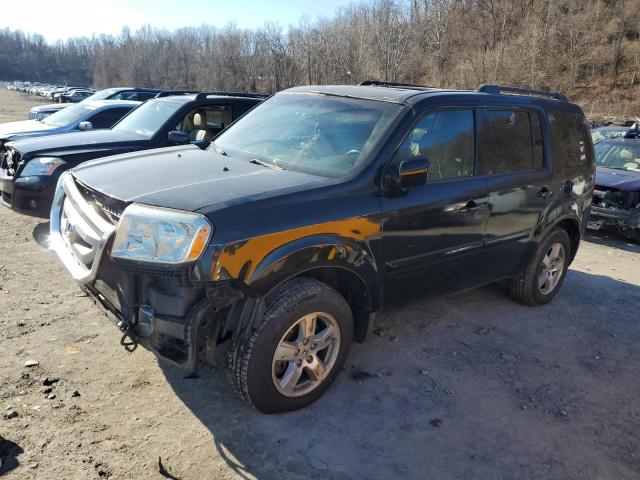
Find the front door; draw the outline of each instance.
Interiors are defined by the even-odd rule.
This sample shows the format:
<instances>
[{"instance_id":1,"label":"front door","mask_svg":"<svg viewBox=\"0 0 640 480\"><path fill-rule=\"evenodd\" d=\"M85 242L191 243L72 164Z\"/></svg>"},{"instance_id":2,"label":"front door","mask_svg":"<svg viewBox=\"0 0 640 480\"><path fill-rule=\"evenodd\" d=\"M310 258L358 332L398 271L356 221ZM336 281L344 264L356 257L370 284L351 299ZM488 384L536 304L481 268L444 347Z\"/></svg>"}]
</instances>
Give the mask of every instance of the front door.
<instances>
[{"instance_id":1,"label":"front door","mask_svg":"<svg viewBox=\"0 0 640 480\"><path fill-rule=\"evenodd\" d=\"M438 296L474 285L478 281L485 224L488 213L488 198L485 178L474 177L475 161L475 144L474 111L469 108L428 112L416 125L395 154L392 165L397 165L399 161L414 157L427 157L430 161L429 176L426 185L409 188L403 195L385 196L382 201L383 217L382 252L384 267L386 305L396 307L422 299Z\"/></svg>"}]
</instances>

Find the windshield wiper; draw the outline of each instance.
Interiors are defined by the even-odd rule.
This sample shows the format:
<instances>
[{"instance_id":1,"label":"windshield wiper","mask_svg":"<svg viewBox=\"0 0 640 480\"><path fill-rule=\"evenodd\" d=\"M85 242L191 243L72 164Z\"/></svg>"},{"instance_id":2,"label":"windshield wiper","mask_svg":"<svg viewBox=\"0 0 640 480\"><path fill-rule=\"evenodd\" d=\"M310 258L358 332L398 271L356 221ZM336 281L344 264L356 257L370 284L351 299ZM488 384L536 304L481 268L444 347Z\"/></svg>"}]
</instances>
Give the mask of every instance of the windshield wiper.
<instances>
[{"instance_id":1,"label":"windshield wiper","mask_svg":"<svg viewBox=\"0 0 640 480\"><path fill-rule=\"evenodd\" d=\"M212 143L211 145L217 154L225 156L228 156L228 154L222 149L215 145L215 143Z\"/></svg>"},{"instance_id":2,"label":"windshield wiper","mask_svg":"<svg viewBox=\"0 0 640 480\"><path fill-rule=\"evenodd\" d=\"M283 170L283 168L273 163L263 161L256 158L254 158L248 162L251 163L275 170Z\"/></svg>"}]
</instances>

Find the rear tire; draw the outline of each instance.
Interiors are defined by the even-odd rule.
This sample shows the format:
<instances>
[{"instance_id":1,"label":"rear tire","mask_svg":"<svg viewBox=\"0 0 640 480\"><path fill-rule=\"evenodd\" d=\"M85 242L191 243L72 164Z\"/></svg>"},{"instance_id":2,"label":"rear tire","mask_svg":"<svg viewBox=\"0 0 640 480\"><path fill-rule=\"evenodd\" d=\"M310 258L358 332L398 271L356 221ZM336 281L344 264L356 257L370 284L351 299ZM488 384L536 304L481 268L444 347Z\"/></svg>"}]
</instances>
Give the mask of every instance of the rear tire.
<instances>
[{"instance_id":1,"label":"rear tire","mask_svg":"<svg viewBox=\"0 0 640 480\"><path fill-rule=\"evenodd\" d=\"M555 229L540 244L536 253L524 270L515 278L510 280L508 284L509 294L516 300L527 305L534 306L542 305L551 301L560 289L566 275L572 253L570 240L566 231L562 229Z\"/></svg>"},{"instance_id":2,"label":"rear tire","mask_svg":"<svg viewBox=\"0 0 640 480\"><path fill-rule=\"evenodd\" d=\"M300 409L314 402L324 394L338 375L348 355L353 335L353 320L351 310L345 299L336 291L325 284L311 278L299 277L286 282L267 297L264 316L251 332L244 336L236 335L227 356L227 376L233 388L240 393L245 401L264 413L277 413Z\"/></svg>"}]
</instances>

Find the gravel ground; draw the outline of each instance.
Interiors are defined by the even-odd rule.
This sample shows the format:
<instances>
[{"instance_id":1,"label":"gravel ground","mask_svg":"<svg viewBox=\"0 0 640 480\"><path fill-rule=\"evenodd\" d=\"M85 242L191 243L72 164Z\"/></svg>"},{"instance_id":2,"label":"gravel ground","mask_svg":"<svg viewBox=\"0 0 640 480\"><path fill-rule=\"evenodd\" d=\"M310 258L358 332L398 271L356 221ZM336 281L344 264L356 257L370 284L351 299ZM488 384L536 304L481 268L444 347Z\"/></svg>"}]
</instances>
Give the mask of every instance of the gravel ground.
<instances>
[{"instance_id":1,"label":"gravel ground","mask_svg":"<svg viewBox=\"0 0 640 480\"><path fill-rule=\"evenodd\" d=\"M640 246L603 235L586 238L559 294L551 305L533 309L512 302L495 286L420 305L380 319L366 344L354 346L345 371L321 401L302 411L266 417L248 408L227 388L222 371L203 371L199 378L185 379L178 371L158 363L153 355L141 349L129 355L118 345L119 333L77 288L52 253L44 248L48 224L0 208L0 475L10 479L248 479L401 479L640 479L640 384L637 377L640 358ZM0 90L0 121L24 118L27 108L41 100Z\"/></svg>"}]
</instances>

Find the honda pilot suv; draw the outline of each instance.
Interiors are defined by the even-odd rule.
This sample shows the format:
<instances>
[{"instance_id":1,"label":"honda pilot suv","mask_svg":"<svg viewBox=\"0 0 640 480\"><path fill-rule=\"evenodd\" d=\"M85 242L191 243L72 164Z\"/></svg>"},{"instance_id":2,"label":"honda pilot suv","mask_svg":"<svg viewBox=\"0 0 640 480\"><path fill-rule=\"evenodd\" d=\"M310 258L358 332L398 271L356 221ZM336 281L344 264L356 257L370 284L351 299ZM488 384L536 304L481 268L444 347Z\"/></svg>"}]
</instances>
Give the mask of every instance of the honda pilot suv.
<instances>
[{"instance_id":1,"label":"honda pilot suv","mask_svg":"<svg viewBox=\"0 0 640 480\"><path fill-rule=\"evenodd\" d=\"M310 86L287 89L259 105L220 135L204 151L191 145L127 154L86 163L64 174L58 184L50 220L52 246L73 277L123 331L122 343L132 350L140 342L164 360L193 373L201 363L213 363L216 346L228 340L226 367L231 385L254 407L268 413L299 409L320 398L339 374L353 341L363 341L376 313L505 279L515 299L533 306L550 302L558 292L584 232L594 183L594 151L583 112L559 93L486 85L475 91L452 91L370 81L358 86Z\"/></svg>"}]
</instances>

